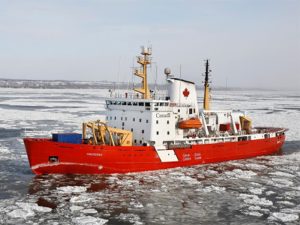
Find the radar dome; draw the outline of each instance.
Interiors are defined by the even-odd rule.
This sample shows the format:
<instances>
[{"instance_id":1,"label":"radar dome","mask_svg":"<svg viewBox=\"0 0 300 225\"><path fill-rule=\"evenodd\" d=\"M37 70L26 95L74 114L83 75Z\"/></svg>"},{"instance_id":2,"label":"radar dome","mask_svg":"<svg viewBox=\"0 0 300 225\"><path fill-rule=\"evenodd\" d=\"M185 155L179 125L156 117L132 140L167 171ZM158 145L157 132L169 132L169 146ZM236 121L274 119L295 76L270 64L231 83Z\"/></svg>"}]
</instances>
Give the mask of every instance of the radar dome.
<instances>
[{"instance_id":1,"label":"radar dome","mask_svg":"<svg viewBox=\"0 0 300 225\"><path fill-rule=\"evenodd\" d=\"M171 69L169 68L165 68L164 71L164 72L168 77L171 73Z\"/></svg>"}]
</instances>

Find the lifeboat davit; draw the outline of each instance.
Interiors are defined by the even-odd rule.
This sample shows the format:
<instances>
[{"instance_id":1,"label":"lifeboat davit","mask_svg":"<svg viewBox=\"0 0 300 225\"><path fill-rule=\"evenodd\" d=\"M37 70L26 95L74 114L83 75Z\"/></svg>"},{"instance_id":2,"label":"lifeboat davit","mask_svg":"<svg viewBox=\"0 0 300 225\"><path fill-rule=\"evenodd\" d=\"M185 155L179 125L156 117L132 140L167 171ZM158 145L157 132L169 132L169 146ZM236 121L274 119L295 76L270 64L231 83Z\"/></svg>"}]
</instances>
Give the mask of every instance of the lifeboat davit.
<instances>
[{"instance_id":1,"label":"lifeboat davit","mask_svg":"<svg viewBox=\"0 0 300 225\"><path fill-rule=\"evenodd\" d=\"M181 129L197 129L201 128L202 124L199 118L191 118L189 119L180 121L178 124L178 127Z\"/></svg>"}]
</instances>

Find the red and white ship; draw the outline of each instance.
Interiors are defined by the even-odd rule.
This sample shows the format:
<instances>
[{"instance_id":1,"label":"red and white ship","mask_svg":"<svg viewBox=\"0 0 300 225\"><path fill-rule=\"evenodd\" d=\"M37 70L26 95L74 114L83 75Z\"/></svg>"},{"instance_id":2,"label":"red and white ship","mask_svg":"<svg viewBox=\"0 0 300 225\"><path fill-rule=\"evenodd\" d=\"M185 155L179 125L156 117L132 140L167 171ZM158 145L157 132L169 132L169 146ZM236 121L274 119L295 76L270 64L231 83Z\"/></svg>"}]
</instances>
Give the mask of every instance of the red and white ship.
<instances>
[{"instance_id":1,"label":"red and white ship","mask_svg":"<svg viewBox=\"0 0 300 225\"><path fill-rule=\"evenodd\" d=\"M151 61L151 48L142 48L141 56L136 59L142 67L134 70L134 74L142 79L142 88L133 89L133 93L126 93L116 96L112 93L106 101L107 114L106 121L90 121L83 124L83 134L53 134L53 138L24 138L27 153L31 169L36 174L70 173L77 174L124 173L146 171L188 166L248 158L257 156L277 153L285 142L285 128L252 127L252 122L242 111L220 111L210 110L209 65L207 60L205 76L203 110L198 108L196 88L194 83L186 80L176 78L170 74L170 69L165 70L167 84L168 84L166 96L160 96L155 93L150 92L147 81L147 68Z\"/></svg>"}]
</instances>

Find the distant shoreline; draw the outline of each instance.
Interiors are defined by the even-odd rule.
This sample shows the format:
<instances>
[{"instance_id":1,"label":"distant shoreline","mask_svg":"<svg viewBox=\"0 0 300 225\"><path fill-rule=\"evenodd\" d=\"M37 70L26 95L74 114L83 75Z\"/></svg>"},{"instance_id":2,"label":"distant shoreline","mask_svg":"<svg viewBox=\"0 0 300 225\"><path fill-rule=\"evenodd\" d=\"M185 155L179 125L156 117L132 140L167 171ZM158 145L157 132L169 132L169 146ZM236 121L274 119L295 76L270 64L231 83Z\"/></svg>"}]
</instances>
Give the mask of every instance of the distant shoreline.
<instances>
[{"instance_id":1,"label":"distant shoreline","mask_svg":"<svg viewBox=\"0 0 300 225\"><path fill-rule=\"evenodd\" d=\"M22 88L37 89L113 89L111 90L118 89L131 89L140 85L139 83L132 84L132 83L119 82L103 81L81 81L59 80L36 80L14 79L8 79L0 78L0 88L14 88L18 89ZM226 91L237 91L246 90L269 91L277 91L277 89L258 88L232 87L227 87L229 88L223 87L214 86L211 88L215 90ZM157 84L156 87L159 90L166 90L166 84ZM151 90L155 90L155 84L149 84ZM197 90L203 90L202 86L197 85Z\"/></svg>"}]
</instances>

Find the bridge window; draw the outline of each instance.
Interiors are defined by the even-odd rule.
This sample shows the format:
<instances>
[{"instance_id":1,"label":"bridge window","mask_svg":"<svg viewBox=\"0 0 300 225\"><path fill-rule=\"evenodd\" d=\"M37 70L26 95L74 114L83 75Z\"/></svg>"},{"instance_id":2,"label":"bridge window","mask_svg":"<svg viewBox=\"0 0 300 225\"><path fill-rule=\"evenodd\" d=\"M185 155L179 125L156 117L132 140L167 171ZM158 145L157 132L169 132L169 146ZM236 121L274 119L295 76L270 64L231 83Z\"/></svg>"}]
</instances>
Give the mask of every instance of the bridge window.
<instances>
[{"instance_id":1,"label":"bridge window","mask_svg":"<svg viewBox=\"0 0 300 225\"><path fill-rule=\"evenodd\" d=\"M126 102L122 102L122 105L126 105Z\"/></svg>"},{"instance_id":2,"label":"bridge window","mask_svg":"<svg viewBox=\"0 0 300 225\"><path fill-rule=\"evenodd\" d=\"M137 106L139 104L137 102L133 102L133 106Z\"/></svg>"},{"instance_id":3,"label":"bridge window","mask_svg":"<svg viewBox=\"0 0 300 225\"><path fill-rule=\"evenodd\" d=\"M192 114L193 113L193 109L191 108L189 108L189 114Z\"/></svg>"},{"instance_id":4,"label":"bridge window","mask_svg":"<svg viewBox=\"0 0 300 225\"><path fill-rule=\"evenodd\" d=\"M133 118L133 121L135 121L135 118Z\"/></svg>"},{"instance_id":5,"label":"bridge window","mask_svg":"<svg viewBox=\"0 0 300 225\"><path fill-rule=\"evenodd\" d=\"M144 106L144 102L140 102L139 105L140 106Z\"/></svg>"},{"instance_id":6,"label":"bridge window","mask_svg":"<svg viewBox=\"0 0 300 225\"><path fill-rule=\"evenodd\" d=\"M147 123L150 121L146 120L146 124Z\"/></svg>"},{"instance_id":7,"label":"bridge window","mask_svg":"<svg viewBox=\"0 0 300 225\"><path fill-rule=\"evenodd\" d=\"M116 116L115 115L114 120L116 120Z\"/></svg>"},{"instance_id":8,"label":"bridge window","mask_svg":"<svg viewBox=\"0 0 300 225\"><path fill-rule=\"evenodd\" d=\"M142 122L142 119L139 119L139 122Z\"/></svg>"},{"instance_id":9,"label":"bridge window","mask_svg":"<svg viewBox=\"0 0 300 225\"><path fill-rule=\"evenodd\" d=\"M142 130L143 135L144 134L144 130Z\"/></svg>"},{"instance_id":10,"label":"bridge window","mask_svg":"<svg viewBox=\"0 0 300 225\"><path fill-rule=\"evenodd\" d=\"M150 107L150 103L148 102L146 102L145 105L146 106Z\"/></svg>"}]
</instances>

